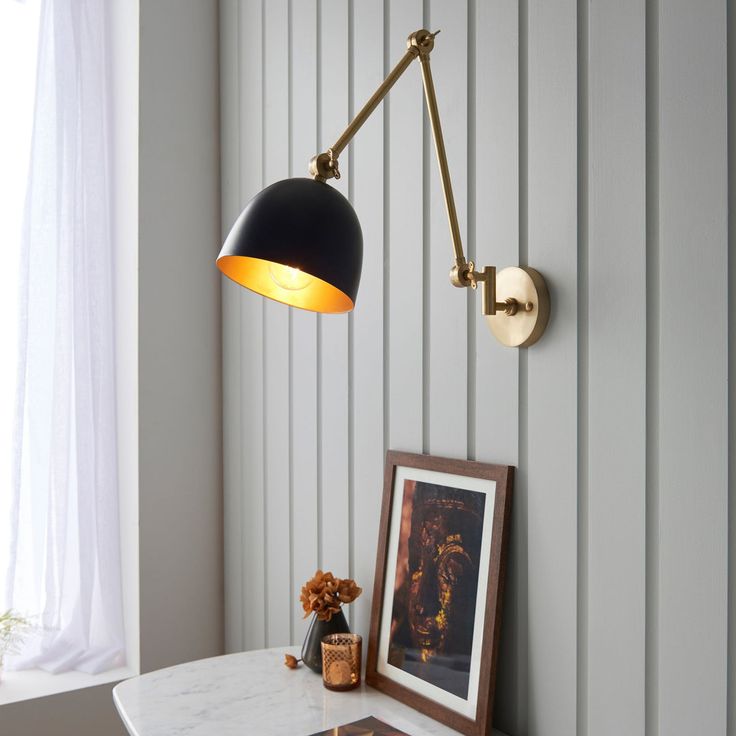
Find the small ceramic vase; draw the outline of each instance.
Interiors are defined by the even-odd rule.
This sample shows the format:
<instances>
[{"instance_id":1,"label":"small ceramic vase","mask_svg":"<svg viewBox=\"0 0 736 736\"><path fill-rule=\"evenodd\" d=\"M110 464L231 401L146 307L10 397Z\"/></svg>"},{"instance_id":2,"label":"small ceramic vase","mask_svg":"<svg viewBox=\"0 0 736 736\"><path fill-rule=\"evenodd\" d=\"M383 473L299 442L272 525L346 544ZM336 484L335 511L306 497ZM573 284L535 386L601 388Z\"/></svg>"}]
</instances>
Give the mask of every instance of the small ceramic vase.
<instances>
[{"instance_id":1,"label":"small ceramic vase","mask_svg":"<svg viewBox=\"0 0 736 736\"><path fill-rule=\"evenodd\" d=\"M323 637L329 634L350 633L348 624L341 608L337 613L333 614L329 621L324 621L317 618L316 614L313 615L309 628L302 647L301 657L304 664L316 673L322 674L322 655L321 642Z\"/></svg>"}]
</instances>

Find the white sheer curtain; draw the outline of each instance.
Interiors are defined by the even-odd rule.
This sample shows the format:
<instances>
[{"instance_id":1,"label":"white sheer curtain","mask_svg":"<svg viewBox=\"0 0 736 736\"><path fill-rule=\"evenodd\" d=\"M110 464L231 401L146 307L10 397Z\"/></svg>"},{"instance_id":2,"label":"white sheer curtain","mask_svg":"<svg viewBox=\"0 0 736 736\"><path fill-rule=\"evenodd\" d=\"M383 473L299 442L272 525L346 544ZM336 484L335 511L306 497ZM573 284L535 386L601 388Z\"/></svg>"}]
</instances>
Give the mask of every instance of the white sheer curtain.
<instances>
[{"instance_id":1,"label":"white sheer curtain","mask_svg":"<svg viewBox=\"0 0 736 736\"><path fill-rule=\"evenodd\" d=\"M95 674L124 663L117 483L112 256L110 221L108 40L106 0L42 0L40 8L36 99L21 250L17 404L11 483L10 539L5 596L7 605L35 617L39 632L27 642L21 655L8 659L8 668L39 667L55 673L74 669Z\"/></svg>"}]
</instances>

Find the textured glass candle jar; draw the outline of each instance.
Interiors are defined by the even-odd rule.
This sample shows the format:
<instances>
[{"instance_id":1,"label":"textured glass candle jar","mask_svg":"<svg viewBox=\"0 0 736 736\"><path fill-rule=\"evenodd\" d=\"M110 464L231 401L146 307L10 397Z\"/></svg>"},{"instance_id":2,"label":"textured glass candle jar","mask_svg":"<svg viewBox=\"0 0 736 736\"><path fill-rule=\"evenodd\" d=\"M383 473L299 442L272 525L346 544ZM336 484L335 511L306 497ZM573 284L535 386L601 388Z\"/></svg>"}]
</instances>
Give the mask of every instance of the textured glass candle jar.
<instances>
[{"instance_id":1,"label":"textured glass candle jar","mask_svg":"<svg viewBox=\"0 0 736 736\"><path fill-rule=\"evenodd\" d=\"M323 664L322 668L323 682L325 688L340 691L349 690L359 686L360 681L362 639L360 635L345 633L325 635L321 643Z\"/></svg>"}]
</instances>

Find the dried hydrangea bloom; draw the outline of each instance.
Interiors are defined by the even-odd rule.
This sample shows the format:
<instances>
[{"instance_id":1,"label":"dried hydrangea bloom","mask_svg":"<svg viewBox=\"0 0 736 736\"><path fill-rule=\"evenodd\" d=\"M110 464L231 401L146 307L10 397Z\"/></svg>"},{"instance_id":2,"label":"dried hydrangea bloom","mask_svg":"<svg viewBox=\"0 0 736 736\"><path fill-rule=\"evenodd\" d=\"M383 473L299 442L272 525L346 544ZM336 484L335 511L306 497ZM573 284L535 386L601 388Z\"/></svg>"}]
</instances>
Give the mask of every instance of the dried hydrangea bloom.
<instances>
[{"instance_id":1,"label":"dried hydrangea bloom","mask_svg":"<svg viewBox=\"0 0 736 736\"><path fill-rule=\"evenodd\" d=\"M337 578L330 572L324 572L318 569L314 576L304 584L301 590L300 601L305 612L305 618L314 612L320 620L329 621L335 613L339 611L343 603L349 603L356 599L363 590L356 585L354 580Z\"/></svg>"},{"instance_id":2,"label":"dried hydrangea bloom","mask_svg":"<svg viewBox=\"0 0 736 736\"><path fill-rule=\"evenodd\" d=\"M351 603L362 593L362 589L357 585L353 579L344 579L339 581L338 590L338 596L341 603Z\"/></svg>"}]
</instances>

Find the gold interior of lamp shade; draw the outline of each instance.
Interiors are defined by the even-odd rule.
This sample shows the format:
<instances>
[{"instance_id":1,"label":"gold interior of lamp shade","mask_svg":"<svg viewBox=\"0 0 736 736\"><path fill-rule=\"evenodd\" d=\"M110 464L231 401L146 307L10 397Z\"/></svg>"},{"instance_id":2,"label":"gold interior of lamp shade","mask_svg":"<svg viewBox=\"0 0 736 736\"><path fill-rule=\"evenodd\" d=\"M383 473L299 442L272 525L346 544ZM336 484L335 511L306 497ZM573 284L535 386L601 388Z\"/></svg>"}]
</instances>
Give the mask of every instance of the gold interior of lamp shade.
<instances>
[{"instance_id":1,"label":"gold interior of lamp shade","mask_svg":"<svg viewBox=\"0 0 736 736\"><path fill-rule=\"evenodd\" d=\"M249 257L228 255L220 257L217 261L218 268L230 279L247 288L262 295L285 304L307 310L323 313L344 313L352 310L355 304L346 294L323 280L275 262Z\"/></svg>"}]
</instances>

